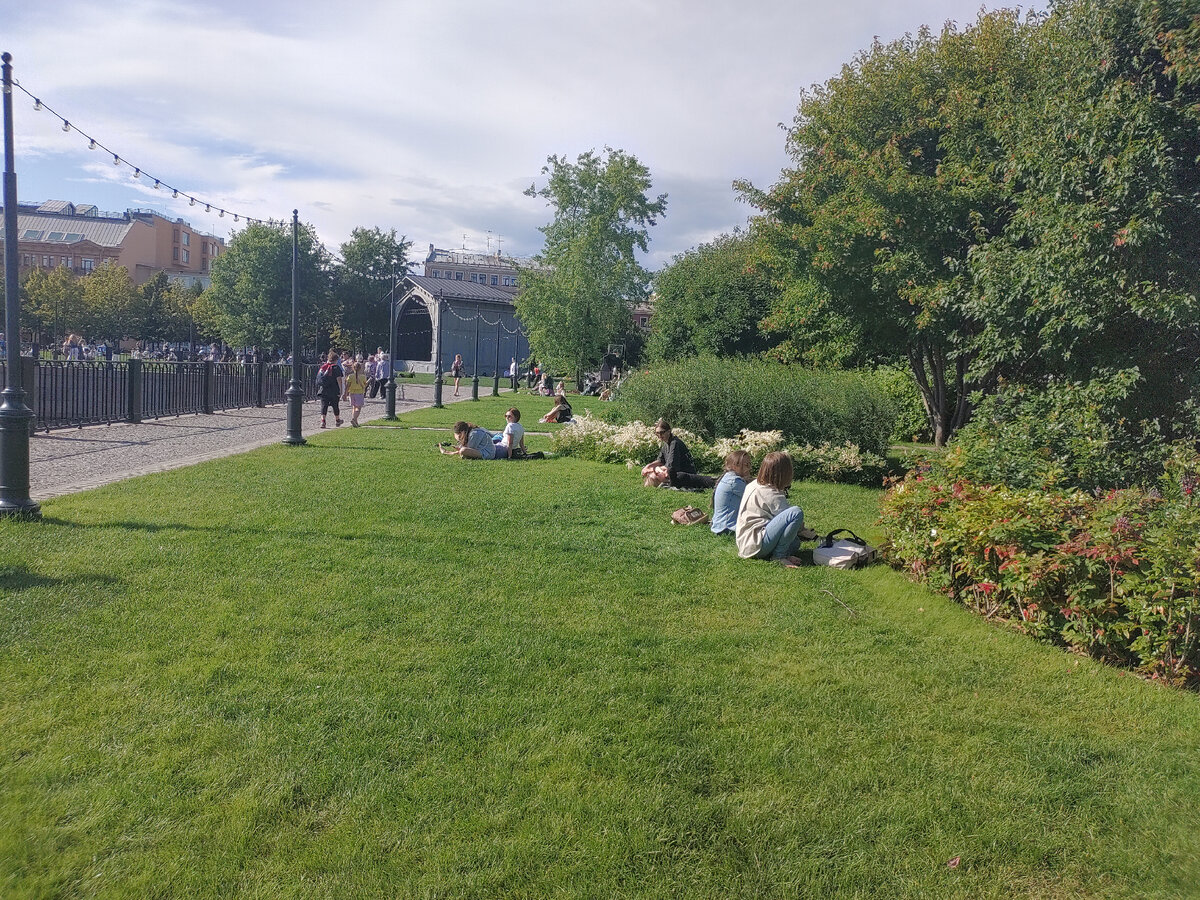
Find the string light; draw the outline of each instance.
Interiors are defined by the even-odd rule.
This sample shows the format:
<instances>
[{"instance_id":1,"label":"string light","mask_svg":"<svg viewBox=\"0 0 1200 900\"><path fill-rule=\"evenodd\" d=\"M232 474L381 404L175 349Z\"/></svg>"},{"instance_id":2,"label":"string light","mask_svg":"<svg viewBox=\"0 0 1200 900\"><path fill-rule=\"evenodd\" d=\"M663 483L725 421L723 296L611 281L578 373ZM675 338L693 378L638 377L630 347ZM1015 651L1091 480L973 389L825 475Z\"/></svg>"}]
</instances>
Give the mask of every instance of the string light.
<instances>
[{"instance_id":1,"label":"string light","mask_svg":"<svg viewBox=\"0 0 1200 900\"><path fill-rule=\"evenodd\" d=\"M18 82L14 81L13 85L32 100L34 110L39 112L44 109L61 121L61 128L64 133L75 131L88 140L87 149L92 150L99 148L112 155L114 167L118 167L123 164L133 169L133 179L139 179L143 172L140 168L135 166L99 141L78 128ZM154 178L153 190L170 189L172 199L180 199L179 189L165 183L160 179ZM262 225L263 220L237 214L233 214L235 223L244 219L247 224ZM194 196L183 194L189 200L189 206L196 206L197 201ZM205 212L210 214L213 207L211 203L205 203ZM224 217L226 210L219 208L219 217ZM153 177L149 173L145 173L148 179ZM284 220L280 219L278 225L284 224ZM273 227L275 220L270 220Z\"/></svg>"}]
</instances>

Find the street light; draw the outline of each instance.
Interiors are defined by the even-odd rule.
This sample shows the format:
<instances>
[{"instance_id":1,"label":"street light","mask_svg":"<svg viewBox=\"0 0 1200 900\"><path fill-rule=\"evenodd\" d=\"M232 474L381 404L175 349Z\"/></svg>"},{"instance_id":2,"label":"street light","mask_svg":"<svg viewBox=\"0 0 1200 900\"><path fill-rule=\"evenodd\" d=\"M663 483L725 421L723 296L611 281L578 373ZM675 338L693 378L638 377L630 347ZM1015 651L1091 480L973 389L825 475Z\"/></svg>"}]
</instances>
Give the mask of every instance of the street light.
<instances>
[{"instance_id":1,"label":"street light","mask_svg":"<svg viewBox=\"0 0 1200 900\"><path fill-rule=\"evenodd\" d=\"M495 343L495 366L493 383L492 396L499 396L499 385L500 377L499 373L500 357L500 333L501 317L499 312L497 312L496 332Z\"/></svg>"},{"instance_id":2,"label":"street light","mask_svg":"<svg viewBox=\"0 0 1200 900\"><path fill-rule=\"evenodd\" d=\"M477 305L475 320L475 345L473 362L472 395L471 399L474 401L479 401L479 375L478 371L479 351L479 326L480 316L478 307Z\"/></svg>"},{"instance_id":3,"label":"street light","mask_svg":"<svg viewBox=\"0 0 1200 900\"><path fill-rule=\"evenodd\" d=\"M3 176L4 223L5 229L4 254L6 366L6 384L0 404L0 515L40 518L40 506L30 498L30 426L33 414L24 401L20 347L20 293L18 275L18 216L13 127L11 55L5 51L2 55L3 109L5 168Z\"/></svg>"},{"instance_id":4,"label":"street light","mask_svg":"<svg viewBox=\"0 0 1200 900\"><path fill-rule=\"evenodd\" d=\"M300 351L300 336L298 302L298 210L294 210L292 228L293 243L292 250L292 318L291 323L292 363L291 378L288 389L285 395L287 399L287 434L282 443L294 446L305 445L306 441L302 433L302 408L304 393L300 378L302 367Z\"/></svg>"},{"instance_id":5,"label":"street light","mask_svg":"<svg viewBox=\"0 0 1200 900\"><path fill-rule=\"evenodd\" d=\"M388 382L385 389L386 397L386 410L385 419L391 421L396 419L396 407L395 403L397 387L395 381L395 336L397 325L395 317L396 272L395 265L393 261L392 270L392 288L389 300L389 357L388 361L389 373Z\"/></svg>"},{"instance_id":6,"label":"street light","mask_svg":"<svg viewBox=\"0 0 1200 900\"><path fill-rule=\"evenodd\" d=\"M442 378L443 374L442 363L442 292L439 287L436 302L437 323L436 330L436 342L434 350L435 367L434 398L433 408L443 408L442 391Z\"/></svg>"}]
</instances>

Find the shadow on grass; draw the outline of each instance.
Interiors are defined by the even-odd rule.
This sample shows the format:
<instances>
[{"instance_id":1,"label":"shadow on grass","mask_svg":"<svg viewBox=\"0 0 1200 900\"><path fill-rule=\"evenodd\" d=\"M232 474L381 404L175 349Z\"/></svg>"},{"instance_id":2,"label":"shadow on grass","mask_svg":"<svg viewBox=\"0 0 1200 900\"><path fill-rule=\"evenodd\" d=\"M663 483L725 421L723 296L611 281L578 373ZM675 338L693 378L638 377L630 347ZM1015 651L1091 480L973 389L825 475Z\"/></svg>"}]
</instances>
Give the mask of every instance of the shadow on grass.
<instances>
[{"instance_id":1,"label":"shadow on grass","mask_svg":"<svg viewBox=\"0 0 1200 900\"><path fill-rule=\"evenodd\" d=\"M22 566L0 566L0 591L18 591L36 588L55 588L67 585L77 586L82 582L93 584L111 585L120 583L120 579L106 575L73 575L69 578L56 578L35 573Z\"/></svg>"}]
</instances>

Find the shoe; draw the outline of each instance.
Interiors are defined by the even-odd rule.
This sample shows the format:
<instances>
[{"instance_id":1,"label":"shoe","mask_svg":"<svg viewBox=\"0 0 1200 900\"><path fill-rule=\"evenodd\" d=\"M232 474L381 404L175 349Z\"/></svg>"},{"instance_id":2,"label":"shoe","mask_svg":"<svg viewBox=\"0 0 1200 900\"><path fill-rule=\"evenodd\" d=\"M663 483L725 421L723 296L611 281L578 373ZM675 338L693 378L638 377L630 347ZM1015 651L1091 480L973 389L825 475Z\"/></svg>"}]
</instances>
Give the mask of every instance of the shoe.
<instances>
[{"instance_id":1,"label":"shoe","mask_svg":"<svg viewBox=\"0 0 1200 900\"><path fill-rule=\"evenodd\" d=\"M799 557L789 556L774 560L775 564L784 568L802 568L803 562Z\"/></svg>"},{"instance_id":2,"label":"shoe","mask_svg":"<svg viewBox=\"0 0 1200 900\"><path fill-rule=\"evenodd\" d=\"M354 428L360 427L360 423L351 421L353 422L351 422L352 427L356 427Z\"/></svg>"},{"instance_id":3,"label":"shoe","mask_svg":"<svg viewBox=\"0 0 1200 900\"><path fill-rule=\"evenodd\" d=\"M801 540L808 541L816 541L820 536L816 531L808 527L804 527L800 531L798 535Z\"/></svg>"},{"instance_id":4,"label":"shoe","mask_svg":"<svg viewBox=\"0 0 1200 900\"><path fill-rule=\"evenodd\" d=\"M321 420L320 427L323 429L327 428L327 424L325 419L323 417Z\"/></svg>"},{"instance_id":5,"label":"shoe","mask_svg":"<svg viewBox=\"0 0 1200 900\"><path fill-rule=\"evenodd\" d=\"M343 420L339 418L334 421L337 428L343 425Z\"/></svg>"}]
</instances>

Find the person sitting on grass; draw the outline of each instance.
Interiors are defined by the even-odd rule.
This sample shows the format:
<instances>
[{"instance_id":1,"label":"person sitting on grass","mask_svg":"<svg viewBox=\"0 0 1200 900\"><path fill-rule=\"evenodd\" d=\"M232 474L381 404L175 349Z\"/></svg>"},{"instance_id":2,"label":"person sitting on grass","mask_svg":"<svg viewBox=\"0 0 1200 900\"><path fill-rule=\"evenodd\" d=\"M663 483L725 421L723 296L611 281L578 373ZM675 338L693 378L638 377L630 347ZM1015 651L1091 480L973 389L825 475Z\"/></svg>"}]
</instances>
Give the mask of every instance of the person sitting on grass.
<instances>
[{"instance_id":1,"label":"person sitting on grass","mask_svg":"<svg viewBox=\"0 0 1200 900\"><path fill-rule=\"evenodd\" d=\"M686 446L672 431L670 424L664 419L660 418L654 428L655 433L662 444L658 458L643 468L642 473L645 487L667 486L684 489L703 490L712 489L718 480L714 477L697 474L690 452Z\"/></svg>"},{"instance_id":2,"label":"person sitting on grass","mask_svg":"<svg viewBox=\"0 0 1200 900\"><path fill-rule=\"evenodd\" d=\"M570 421L572 417L572 409L564 393L560 392L555 399L555 406L544 416L539 421L543 423L565 423Z\"/></svg>"},{"instance_id":3,"label":"person sitting on grass","mask_svg":"<svg viewBox=\"0 0 1200 900\"><path fill-rule=\"evenodd\" d=\"M752 458L746 450L735 450L727 455L724 462L724 472L717 484L714 493L714 510L712 518L711 531L717 535L734 534L741 501L752 472Z\"/></svg>"},{"instance_id":4,"label":"person sitting on grass","mask_svg":"<svg viewBox=\"0 0 1200 900\"><path fill-rule=\"evenodd\" d=\"M453 427L453 431L457 444L456 448L443 444L439 446L439 451L445 455L457 455L465 459L479 459L490 460L498 458L498 451L493 441L491 432L473 424L463 421L457 421Z\"/></svg>"},{"instance_id":5,"label":"person sitting on grass","mask_svg":"<svg viewBox=\"0 0 1200 900\"><path fill-rule=\"evenodd\" d=\"M506 415L506 426L501 434L493 436L498 454L509 459L527 456L524 439L525 430L519 423L521 415L519 409L514 407L507 410Z\"/></svg>"},{"instance_id":6,"label":"person sitting on grass","mask_svg":"<svg viewBox=\"0 0 1200 900\"><path fill-rule=\"evenodd\" d=\"M756 478L746 489L740 505L736 523L735 536L739 558L770 559L783 566L793 568L801 565L801 561L796 555L801 540L816 540L817 533L804 527L803 512L800 507L789 505L787 494L794 478L794 468L790 456L782 452L771 452L764 458Z\"/></svg>"}]
</instances>

